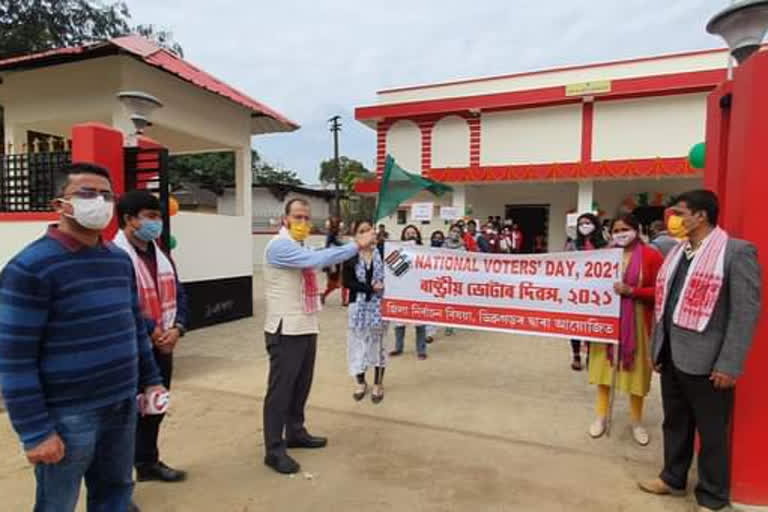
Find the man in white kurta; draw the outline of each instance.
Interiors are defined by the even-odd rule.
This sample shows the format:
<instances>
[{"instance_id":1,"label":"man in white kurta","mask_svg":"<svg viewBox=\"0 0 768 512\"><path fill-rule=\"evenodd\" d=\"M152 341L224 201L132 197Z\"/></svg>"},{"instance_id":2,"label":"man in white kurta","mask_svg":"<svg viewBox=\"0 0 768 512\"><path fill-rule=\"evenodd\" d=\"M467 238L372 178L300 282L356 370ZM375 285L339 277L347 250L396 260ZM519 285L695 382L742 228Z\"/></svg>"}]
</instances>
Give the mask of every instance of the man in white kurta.
<instances>
[{"instance_id":1,"label":"man in white kurta","mask_svg":"<svg viewBox=\"0 0 768 512\"><path fill-rule=\"evenodd\" d=\"M319 290L313 270L342 262L354 256L360 248L371 246L375 241L374 233L370 232L360 236L355 242L320 250L311 250L303 245L310 232L310 211L308 203L300 199L293 199L286 204L283 227L267 246L265 254L264 281L266 303L265 328L266 347L270 358L268 389L264 403L265 464L282 474L297 473L300 465L286 453L286 448L323 448L327 443L327 439L310 435L304 425L304 410L312 384L318 332Z\"/></svg>"}]
</instances>

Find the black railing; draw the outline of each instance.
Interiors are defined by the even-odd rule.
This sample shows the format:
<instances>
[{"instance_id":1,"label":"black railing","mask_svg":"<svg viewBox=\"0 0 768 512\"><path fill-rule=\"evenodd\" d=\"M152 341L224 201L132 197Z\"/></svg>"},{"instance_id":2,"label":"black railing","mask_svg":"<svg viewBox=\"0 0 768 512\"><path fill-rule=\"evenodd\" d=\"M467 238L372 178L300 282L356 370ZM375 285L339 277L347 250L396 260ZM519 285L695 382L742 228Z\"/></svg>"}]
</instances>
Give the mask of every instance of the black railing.
<instances>
[{"instance_id":1,"label":"black railing","mask_svg":"<svg viewBox=\"0 0 768 512\"><path fill-rule=\"evenodd\" d=\"M165 248L170 248L170 215L169 210L170 188L168 172L168 150L164 148L148 148L126 147L124 152L125 174L125 190L143 189L158 194L161 204L164 228L161 239Z\"/></svg>"},{"instance_id":2,"label":"black railing","mask_svg":"<svg viewBox=\"0 0 768 512\"><path fill-rule=\"evenodd\" d=\"M62 175L59 171L71 161L71 154L67 150L57 152L47 152L12 154L0 154L0 212L7 213L40 212L51 211L51 201L57 196L57 189L62 183Z\"/></svg>"}]
</instances>

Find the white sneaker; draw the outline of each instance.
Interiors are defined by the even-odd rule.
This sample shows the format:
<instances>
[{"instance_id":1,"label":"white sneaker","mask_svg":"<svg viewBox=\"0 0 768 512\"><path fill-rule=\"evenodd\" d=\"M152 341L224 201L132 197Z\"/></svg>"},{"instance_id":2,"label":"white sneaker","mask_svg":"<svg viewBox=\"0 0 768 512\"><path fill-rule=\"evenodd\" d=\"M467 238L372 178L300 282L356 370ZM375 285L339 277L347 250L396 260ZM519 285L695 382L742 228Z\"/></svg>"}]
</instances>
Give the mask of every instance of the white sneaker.
<instances>
[{"instance_id":1,"label":"white sneaker","mask_svg":"<svg viewBox=\"0 0 768 512\"><path fill-rule=\"evenodd\" d=\"M597 418L589 428L589 434L591 437L596 439L602 437L606 430L606 422L605 418Z\"/></svg>"},{"instance_id":2,"label":"white sneaker","mask_svg":"<svg viewBox=\"0 0 768 512\"><path fill-rule=\"evenodd\" d=\"M650 441L649 434L643 426L635 425L632 430L634 440L641 446L647 446Z\"/></svg>"}]
</instances>

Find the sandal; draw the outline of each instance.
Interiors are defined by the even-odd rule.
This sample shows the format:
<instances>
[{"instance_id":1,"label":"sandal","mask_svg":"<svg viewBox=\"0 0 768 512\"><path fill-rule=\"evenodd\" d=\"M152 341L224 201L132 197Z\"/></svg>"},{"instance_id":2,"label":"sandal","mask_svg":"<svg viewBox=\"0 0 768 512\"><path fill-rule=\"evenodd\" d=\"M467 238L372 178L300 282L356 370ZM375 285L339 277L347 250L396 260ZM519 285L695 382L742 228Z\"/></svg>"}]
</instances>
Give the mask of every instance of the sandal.
<instances>
[{"instance_id":1,"label":"sandal","mask_svg":"<svg viewBox=\"0 0 768 512\"><path fill-rule=\"evenodd\" d=\"M368 386L366 382L362 390L358 390L353 393L353 397L356 401L360 401L364 398L367 393L368 389Z\"/></svg>"},{"instance_id":2,"label":"sandal","mask_svg":"<svg viewBox=\"0 0 768 512\"><path fill-rule=\"evenodd\" d=\"M602 437L606 430L606 418L597 418L589 428L589 434L592 438L596 439Z\"/></svg>"},{"instance_id":3,"label":"sandal","mask_svg":"<svg viewBox=\"0 0 768 512\"><path fill-rule=\"evenodd\" d=\"M376 393L375 387L371 394L371 399L374 404L378 404L379 403L383 400L384 396L384 391L379 388L380 392Z\"/></svg>"},{"instance_id":4,"label":"sandal","mask_svg":"<svg viewBox=\"0 0 768 512\"><path fill-rule=\"evenodd\" d=\"M647 446L650 441L649 435L646 429L643 426L635 425L632 430L634 440L641 446Z\"/></svg>"}]
</instances>

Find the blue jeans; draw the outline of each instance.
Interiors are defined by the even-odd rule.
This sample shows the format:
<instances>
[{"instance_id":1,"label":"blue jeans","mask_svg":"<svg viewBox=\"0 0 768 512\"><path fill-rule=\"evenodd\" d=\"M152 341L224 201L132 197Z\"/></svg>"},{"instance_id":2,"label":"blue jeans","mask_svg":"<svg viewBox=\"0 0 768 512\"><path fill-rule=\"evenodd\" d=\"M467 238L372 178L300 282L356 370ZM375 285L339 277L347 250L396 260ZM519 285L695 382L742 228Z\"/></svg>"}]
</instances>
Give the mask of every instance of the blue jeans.
<instances>
[{"instance_id":1,"label":"blue jeans","mask_svg":"<svg viewBox=\"0 0 768 512\"><path fill-rule=\"evenodd\" d=\"M57 464L39 464L34 468L37 484L35 512L74 512L78 500L81 482L85 478L87 493L87 512L127 512L132 502L133 484L133 462L137 412L135 399L129 399L102 408L75 414L55 417L56 429L65 446L65 457Z\"/></svg>"},{"instance_id":2,"label":"blue jeans","mask_svg":"<svg viewBox=\"0 0 768 512\"><path fill-rule=\"evenodd\" d=\"M415 325L417 354L426 354L427 347L426 342L426 325ZM396 351L401 352L404 350L405 326L398 326L394 328L395 336Z\"/></svg>"}]
</instances>

